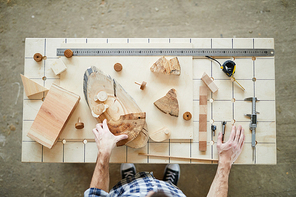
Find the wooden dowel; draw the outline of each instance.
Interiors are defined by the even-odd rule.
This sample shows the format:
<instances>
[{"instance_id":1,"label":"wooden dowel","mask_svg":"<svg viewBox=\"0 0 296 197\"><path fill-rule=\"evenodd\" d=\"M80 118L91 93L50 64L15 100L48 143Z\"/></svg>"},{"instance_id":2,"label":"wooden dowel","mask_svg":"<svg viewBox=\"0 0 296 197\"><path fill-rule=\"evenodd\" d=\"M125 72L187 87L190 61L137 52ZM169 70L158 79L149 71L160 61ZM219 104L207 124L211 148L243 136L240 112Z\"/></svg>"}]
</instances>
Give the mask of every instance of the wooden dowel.
<instances>
[{"instance_id":1,"label":"wooden dowel","mask_svg":"<svg viewBox=\"0 0 296 197\"><path fill-rule=\"evenodd\" d=\"M155 157L171 158L178 159L184 159L193 160L208 161L218 161L218 159L214 159L198 158L185 157L173 156L168 156L158 155L150 154L142 153L138 153L138 155L148 156Z\"/></svg>"}]
</instances>

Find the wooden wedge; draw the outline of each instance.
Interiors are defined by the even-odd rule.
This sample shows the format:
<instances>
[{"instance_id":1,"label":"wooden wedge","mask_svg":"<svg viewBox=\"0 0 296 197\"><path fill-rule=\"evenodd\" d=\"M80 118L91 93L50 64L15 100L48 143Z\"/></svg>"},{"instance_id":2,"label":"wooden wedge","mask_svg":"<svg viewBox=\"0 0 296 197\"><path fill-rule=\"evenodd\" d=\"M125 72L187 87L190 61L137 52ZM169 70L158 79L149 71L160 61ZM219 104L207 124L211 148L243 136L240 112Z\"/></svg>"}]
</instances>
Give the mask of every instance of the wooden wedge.
<instances>
[{"instance_id":1,"label":"wooden wedge","mask_svg":"<svg viewBox=\"0 0 296 197\"><path fill-rule=\"evenodd\" d=\"M154 102L154 104L158 109L166 114L170 114L172 116L178 117L179 112L179 108L176 91L175 89L170 89L167 94L163 97Z\"/></svg>"},{"instance_id":2,"label":"wooden wedge","mask_svg":"<svg viewBox=\"0 0 296 197\"><path fill-rule=\"evenodd\" d=\"M29 97L36 94L43 92L48 91L48 89L40 85L34 81L21 74L20 73L22 80L25 91L26 96Z\"/></svg>"}]
</instances>

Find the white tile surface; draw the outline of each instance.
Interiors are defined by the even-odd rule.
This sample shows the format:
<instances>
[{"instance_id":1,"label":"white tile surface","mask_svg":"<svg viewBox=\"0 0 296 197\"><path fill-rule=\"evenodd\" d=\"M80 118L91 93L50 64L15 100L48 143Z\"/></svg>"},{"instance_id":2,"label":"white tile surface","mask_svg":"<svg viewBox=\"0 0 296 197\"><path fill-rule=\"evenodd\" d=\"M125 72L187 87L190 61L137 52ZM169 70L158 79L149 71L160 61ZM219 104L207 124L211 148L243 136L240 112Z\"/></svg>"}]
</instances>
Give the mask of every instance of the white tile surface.
<instances>
[{"instance_id":1,"label":"white tile surface","mask_svg":"<svg viewBox=\"0 0 296 197\"><path fill-rule=\"evenodd\" d=\"M49 149L45 147L43 149L43 162L47 162L51 163L49 162L58 163L63 162L63 144L61 142L57 142L53 147L52 149Z\"/></svg>"},{"instance_id":2,"label":"white tile surface","mask_svg":"<svg viewBox=\"0 0 296 197\"><path fill-rule=\"evenodd\" d=\"M81 140L81 142L66 142L66 144L64 144L64 162L73 163L79 163L84 162L84 145Z\"/></svg>"},{"instance_id":3,"label":"white tile surface","mask_svg":"<svg viewBox=\"0 0 296 197\"><path fill-rule=\"evenodd\" d=\"M191 38L191 43L193 44L193 48L211 48L211 38Z\"/></svg>"},{"instance_id":4,"label":"white tile surface","mask_svg":"<svg viewBox=\"0 0 296 197\"><path fill-rule=\"evenodd\" d=\"M227 49L225 48L229 49L232 48L232 39L230 38L212 38L212 48L223 48Z\"/></svg>"},{"instance_id":5,"label":"white tile surface","mask_svg":"<svg viewBox=\"0 0 296 197\"><path fill-rule=\"evenodd\" d=\"M62 43L65 43L65 38L47 38L46 41L46 56L49 57L57 57L56 52L58 50L56 49L60 47Z\"/></svg>"},{"instance_id":6,"label":"white tile surface","mask_svg":"<svg viewBox=\"0 0 296 197\"><path fill-rule=\"evenodd\" d=\"M39 53L44 56L44 47L45 39L43 38L26 38L25 45L25 57L28 57L33 58L33 57L35 53Z\"/></svg>"},{"instance_id":7,"label":"white tile surface","mask_svg":"<svg viewBox=\"0 0 296 197\"><path fill-rule=\"evenodd\" d=\"M253 39L251 38L233 38L233 48L236 49L252 49L253 47Z\"/></svg>"},{"instance_id":8,"label":"white tile surface","mask_svg":"<svg viewBox=\"0 0 296 197\"><path fill-rule=\"evenodd\" d=\"M22 162L42 162L42 145L36 142L22 142Z\"/></svg>"},{"instance_id":9,"label":"white tile surface","mask_svg":"<svg viewBox=\"0 0 296 197\"><path fill-rule=\"evenodd\" d=\"M254 48L258 48L261 49L259 48L268 49L274 49L274 39L272 38L254 38Z\"/></svg>"}]
</instances>

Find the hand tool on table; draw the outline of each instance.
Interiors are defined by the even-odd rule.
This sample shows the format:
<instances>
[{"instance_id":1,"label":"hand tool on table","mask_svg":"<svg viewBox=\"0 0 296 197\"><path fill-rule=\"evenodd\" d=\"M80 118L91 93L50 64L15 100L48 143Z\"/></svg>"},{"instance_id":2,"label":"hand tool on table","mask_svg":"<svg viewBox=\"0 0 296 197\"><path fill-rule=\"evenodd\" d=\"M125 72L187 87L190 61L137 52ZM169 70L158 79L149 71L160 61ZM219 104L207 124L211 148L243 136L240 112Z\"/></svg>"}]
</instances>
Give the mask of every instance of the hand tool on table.
<instances>
[{"instance_id":1,"label":"hand tool on table","mask_svg":"<svg viewBox=\"0 0 296 197\"><path fill-rule=\"evenodd\" d=\"M211 125L212 135L215 136L216 126L215 125Z\"/></svg>"},{"instance_id":2,"label":"hand tool on table","mask_svg":"<svg viewBox=\"0 0 296 197\"><path fill-rule=\"evenodd\" d=\"M222 124L222 142L224 142L224 138L226 125L226 121L223 121Z\"/></svg>"},{"instance_id":3,"label":"hand tool on table","mask_svg":"<svg viewBox=\"0 0 296 197\"><path fill-rule=\"evenodd\" d=\"M249 127L249 128L252 132L252 143L253 155L252 157L254 162L255 160L255 152L256 138L255 133L257 125L257 114L259 114L259 112L256 112L256 101L258 101L260 100L255 97L248 97L250 98L245 98L244 101L252 101L252 114L245 114L245 116L249 117L251 120Z\"/></svg>"},{"instance_id":4,"label":"hand tool on table","mask_svg":"<svg viewBox=\"0 0 296 197\"><path fill-rule=\"evenodd\" d=\"M220 66L220 67L224 73L239 85L242 90L245 90L243 86L234 78L233 74L234 74L236 69L236 65L234 61L229 60L225 61L221 66L221 63L215 59L209 56L204 56L206 57L217 62Z\"/></svg>"}]
</instances>

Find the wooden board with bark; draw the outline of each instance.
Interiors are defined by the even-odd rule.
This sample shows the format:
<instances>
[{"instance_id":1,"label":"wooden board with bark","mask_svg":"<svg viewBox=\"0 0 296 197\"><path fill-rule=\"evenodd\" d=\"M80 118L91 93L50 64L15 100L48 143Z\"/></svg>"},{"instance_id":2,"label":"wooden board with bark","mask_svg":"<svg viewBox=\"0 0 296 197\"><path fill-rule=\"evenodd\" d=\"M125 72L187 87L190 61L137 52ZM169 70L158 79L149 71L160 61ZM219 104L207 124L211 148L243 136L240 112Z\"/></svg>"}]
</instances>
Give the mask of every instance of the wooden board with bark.
<instances>
[{"instance_id":1,"label":"wooden board with bark","mask_svg":"<svg viewBox=\"0 0 296 197\"><path fill-rule=\"evenodd\" d=\"M104 119L107 119L107 123L111 132L115 135L119 135L124 134L128 135L128 139L118 142L116 146L129 145L128 143L133 141L142 132L141 136L145 136L146 131L144 127L146 123L146 113L142 112L141 110L133 99L123 88L116 80L105 74L100 70L93 66L86 70L84 76L83 89L86 101L93 115L100 115L95 117L98 122L103 122ZM96 95L103 91L107 93L108 97L104 102L95 99ZM93 111L97 106L102 104L106 105L107 109L101 114L97 114ZM143 140L140 140L136 147L138 148L146 145L148 139L144 138L140 138Z\"/></svg>"}]
</instances>

